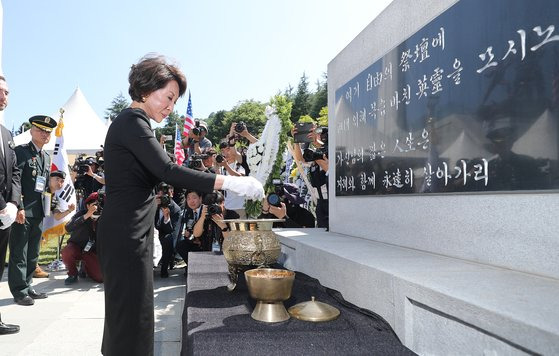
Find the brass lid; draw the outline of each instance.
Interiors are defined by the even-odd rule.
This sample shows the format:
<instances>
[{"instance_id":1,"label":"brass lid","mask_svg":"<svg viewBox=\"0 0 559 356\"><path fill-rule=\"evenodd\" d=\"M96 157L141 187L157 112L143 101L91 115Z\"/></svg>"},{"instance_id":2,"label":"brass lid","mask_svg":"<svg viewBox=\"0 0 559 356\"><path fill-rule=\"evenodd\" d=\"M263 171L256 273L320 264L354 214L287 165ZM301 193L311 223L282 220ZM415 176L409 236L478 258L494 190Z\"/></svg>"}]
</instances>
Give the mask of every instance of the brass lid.
<instances>
[{"instance_id":1,"label":"brass lid","mask_svg":"<svg viewBox=\"0 0 559 356\"><path fill-rule=\"evenodd\" d=\"M288 311L291 316L297 319L306 321L319 322L334 320L338 317L340 313L339 309L327 304L322 302L316 301L314 296L312 296L310 301L300 303L290 307Z\"/></svg>"}]
</instances>

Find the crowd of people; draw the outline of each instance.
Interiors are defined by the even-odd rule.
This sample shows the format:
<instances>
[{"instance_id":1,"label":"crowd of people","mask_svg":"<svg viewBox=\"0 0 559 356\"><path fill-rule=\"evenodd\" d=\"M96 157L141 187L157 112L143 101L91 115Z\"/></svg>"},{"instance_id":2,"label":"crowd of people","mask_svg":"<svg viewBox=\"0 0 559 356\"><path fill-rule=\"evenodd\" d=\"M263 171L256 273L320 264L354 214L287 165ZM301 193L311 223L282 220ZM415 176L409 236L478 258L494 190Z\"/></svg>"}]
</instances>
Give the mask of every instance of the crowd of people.
<instances>
[{"instance_id":1,"label":"crowd of people","mask_svg":"<svg viewBox=\"0 0 559 356\"><path fill-rule=\"evenodd\" d=\"M328 227L327 182L328 163L325 137L315 126L308 134L308 143L303 146L296 145L292 156L302 165L308 166L312 187L308 187L309 195L317 196L316 217L310 210L309 197L301 192L301 186L288 180L291 168L285 166L283 179L274 179L274 191L265 196L261 182L251 177L245 147L258 141L243 122L233 123L227 136L215 145L206 137L210 128L207 123L197 120L182 144L187 160L179 167L152 134L150 120L161 122L172 111L175 101L185 93L186 81L181 71L162 57L145 57L131 69L129 77L132 105L115 119L108 132L103 151L95 157L79 157L71 168L71 178L78 196L77 203L62 208L56 195L68 177L64 171L51 171L50 155L43 149L58 123L50 116L38 115L31 118L31 142L15 147L10 132L2 125L0 140L0 261L4 261L9 240L8 284L16 304L30 306L49 295L35 289L32 284L38 261L43 218L51 214L58 220L74 213L64 227L70 235L61 255L68 272L64 284L72 285L85 276L105 285L105 326L102 350L104 354L137 354L153 348L153 252L154 230L161 246L160 275L164 279L181 259L188 269L188 252L219 251L230 230L223 219L246 218L245 203L247 199L262 201L261 218L284 219L277 227ZM6 79L0 76L0 111L7 106L9 92ZM18 332L19 326L3 323L0 317L0 335ZM308 159L309 144L322 153ZM0 277L5 266L0 263Z\"/></svg>"}]
</instances>

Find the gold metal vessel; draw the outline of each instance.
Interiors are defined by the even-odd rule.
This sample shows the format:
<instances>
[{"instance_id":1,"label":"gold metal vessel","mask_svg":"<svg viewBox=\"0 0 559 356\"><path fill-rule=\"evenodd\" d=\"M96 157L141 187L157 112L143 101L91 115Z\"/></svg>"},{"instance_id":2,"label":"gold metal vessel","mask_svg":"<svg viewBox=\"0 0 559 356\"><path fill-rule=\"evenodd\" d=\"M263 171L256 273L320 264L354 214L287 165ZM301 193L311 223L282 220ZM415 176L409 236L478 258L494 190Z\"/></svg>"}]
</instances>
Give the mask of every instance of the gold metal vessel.
<instances>
[{"instance_id":1,"label":"gold metal vessel","mask_svg":"<svg viewBox=\"0 0 559 356\"><path fill-rule=\"evenodd\" d=\"M272 226L274 222L281 222L281 219L228 219L230 220L222 220L229 225L230 230L228 234L224 239L222 249L228 265L230 283L227 288L231 291L236 287L239 273L250 268L268 266L276 263L280 255L281 249L279 241L276 235L272 230Z\"/></svg>"},{"instance_id":2,"label":"gold metal vessel","mask_svg":"<svg viewBox=\"0 0 559 356\"><path fill-rule=\"evenodd\" d=\"M266 268L258 268L250 270L244 272L250 296L258 301L251 315L253 319L264 322L281 322L289 319L290 317L282 302L290 298L295 275L294 271Z\"/></svg>"}]
</instances>

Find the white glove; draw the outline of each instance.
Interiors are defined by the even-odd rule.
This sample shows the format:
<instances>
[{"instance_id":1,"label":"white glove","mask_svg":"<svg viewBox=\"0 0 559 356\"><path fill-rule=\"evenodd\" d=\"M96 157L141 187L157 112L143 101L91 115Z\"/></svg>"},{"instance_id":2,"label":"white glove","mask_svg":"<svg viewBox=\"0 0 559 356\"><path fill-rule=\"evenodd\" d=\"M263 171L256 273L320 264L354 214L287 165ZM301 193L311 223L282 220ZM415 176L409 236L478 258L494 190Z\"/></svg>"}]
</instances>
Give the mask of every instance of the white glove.
<instances>
[{"instance_id":1,"label":"white glove","mask_svg":"<svg viewBox=\"0 0 559 356\"><path fill-rule=\"evenodd\" d=\"M222 189L231 191L239 195L247 198L253 200L260 200L264 198L264 190L262 184L258 180L253 177L249 176L223 176L224 178L223 182Z\"/></svg>"},{"instance_id":2,"label":"white glove","mask_svg":"<svg viewBox=\"0 0 559 356\"><path fill-rule=\"evenodd\" d=\"M3 230L8 228L12 225L16 218L18 209L17 208L13 203L9 202L8 201L7 205L2 214L0 214L0 221L2 222L2 226L0 226L0 230L1 228Z\"/></svg>"}]
</instances>

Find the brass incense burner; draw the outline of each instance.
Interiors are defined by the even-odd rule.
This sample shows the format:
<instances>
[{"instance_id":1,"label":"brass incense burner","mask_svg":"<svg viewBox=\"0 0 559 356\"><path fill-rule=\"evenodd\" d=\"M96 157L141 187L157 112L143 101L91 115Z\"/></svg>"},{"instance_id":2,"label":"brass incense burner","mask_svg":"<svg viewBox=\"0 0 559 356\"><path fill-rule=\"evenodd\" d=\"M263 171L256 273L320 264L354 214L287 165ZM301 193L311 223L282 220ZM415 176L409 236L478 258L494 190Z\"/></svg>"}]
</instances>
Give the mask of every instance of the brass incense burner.
<instances>
[{"instance_id":1,"label":"brass incense burner","mask_svg":"<svg viewBox=\"0 0 559 356\"><path fill-rule=\"evenodd\" d=\"M266 268L258 268L250 270L244 272L250 297L258 301L251 315L253 319L264 322L281 322L291 318L282 302L290 298L295 275L294 271Z\"/></svg>"},{"instance_id":2,"label":"brass incense burner","mask_svg":"<svg viewBox=\"0 0 559 356\"><path fill-rule=\"evenodd\" d=\"M230 231L224 239L222 247L223 253L228 264L229 277L230 283L228 286L229 291L234 290L238 281L238 274L252 268L269 266L277 262L280 255L281 249L279 241L276 235L272 230L272 226L274 222L281 222L281 219L228 219L230 220L222 220L229 225Z\"/></svg>"}]
</instances>

